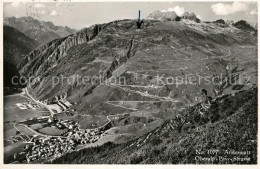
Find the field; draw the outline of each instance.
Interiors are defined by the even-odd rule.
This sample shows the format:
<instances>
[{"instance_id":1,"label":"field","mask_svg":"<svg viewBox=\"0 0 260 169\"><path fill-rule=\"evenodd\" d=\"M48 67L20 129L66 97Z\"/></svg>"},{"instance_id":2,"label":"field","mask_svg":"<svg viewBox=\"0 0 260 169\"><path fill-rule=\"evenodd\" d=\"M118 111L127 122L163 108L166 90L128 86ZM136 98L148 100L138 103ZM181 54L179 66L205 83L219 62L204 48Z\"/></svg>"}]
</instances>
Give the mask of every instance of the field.
<instances>
[{"instance_id":1,"label":"field","mask_svg":"<svg viewBox=\"0 0 260 169\"><path fill-rule=\"evenodd\" d=\"M28 99L26 96L22 95L11 95L9 96L5 96L4 99L4 121L6 122L8 121L19 122L19 121L31 118L36 117L36 118L42 116L49 115L48 111L44 108L31 109L27 109L23 110L18 108L18 106L16 106L16 103L22 103L28 101Z\"/></svg>"},{"instance_id":2,"label":"field","mask_svg":"<svg viewBox=\"0 0 260 169\"><path fill-rule=\"evenodd\" d=\"M8 146L12 144L12 142L7 140L4 140L4 147Z\"/></svg>"},{"instance_id":3,"label":"field","mask_svg":"<svg viewBox=\"0 0 260 169\"><path fill-rule=\"evenodd\" d=\"M44 128L38 129L38 132L43 134L50 135L57 135L55 136L60 135L63 133L67 131L67 129L64 130L56 129L52 127L46 127Z\"/></svg>"},{"instance_id":4,"label":"field","mask_svg":"<svg viewBox=\"0 0 260 169\"><path fill-rule=\"evenodd\" d=\"M5 124L4 127L4 139L8 139L7 140L11 139L11 136L14 136L14 132L17 131L14 127L12 123L7 123L9 124Z\"/></svg>"},{"instance_id":5,"label":"field","mask_svg":"<svg viewBox=\"0 0 260 169\"><path fill-rule=\"evenodd\" d=\"M106 124L108 121L107 117L105 116L99 115L101 116L89 115L85 115L87 114L81 115L76 114L72 116L67 116L65 113L55 114L55 118L65 120L72 120L80 124L80 129L90 129L100 127Z\"/></svg>"},{"instance_id":6,"label":"field","mask_svg":"<svg viewBox=\"0 0 260 169\"><path fill-rule=\"evenodd\" d=\"M15 136L15 132L18 130L24 134L27 135L34 135L34 133L23 126L17 125L16 125L17 129L16 130L14 126L14 125L19 122L30 118L44 116L49 114L47 110L43 108L33 109L23 109L25 110L20 109L15 105L18 103L23 103L28 101L28 99L25 95L21 94L18 94L14 95L4 96L4 139L9 140L11 139L11 136ZM10 143L6 144L5 143L5 147L10 145L8 144ZM12 143L11 148L13 145Z\"/></svg>"},{"instance_id":7,"label":"field","mask_svg":"<svg viewBox=\"0 0 260 169\"><path fill-rule=\"evenodd\" d=\"M36 134L34 133L30 130L24 126L20 125L16 125L16 127L22 134L27 135L29 135L32 136Z\"/></svg>"},{"instance_id":8,"label":"field","mask_svg":"<svg viewBox=\"0 0 260 169\"><path fill-rule=\"evenodd\" d=\"M36 130L42 128L43 128L42 124L36 123L38 124L33 124L29 126L30 128Z\"/></svg>"}]
</instances>

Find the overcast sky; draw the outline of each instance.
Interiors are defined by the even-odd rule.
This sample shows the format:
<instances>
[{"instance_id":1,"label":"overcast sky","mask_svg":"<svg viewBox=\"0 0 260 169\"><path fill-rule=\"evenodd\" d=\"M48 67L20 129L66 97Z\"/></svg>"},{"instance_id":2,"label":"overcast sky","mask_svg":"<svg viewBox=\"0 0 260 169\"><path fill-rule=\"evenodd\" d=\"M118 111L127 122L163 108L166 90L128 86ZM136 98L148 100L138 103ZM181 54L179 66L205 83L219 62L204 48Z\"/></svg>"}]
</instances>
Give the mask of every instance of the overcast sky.
<instances>
[{"instance_id":1,"label":"overcast sky","mask_svg":"<svg viewBox=\"0 0 260 169\"><path fill-rule=\"evenodd\" d=\"M145 18L152 12L156 10L165 11L175 11L179 15L185 12L194 12L202 21L212 21L218 19L230 20L237 21L242 19L251 22L257 22L257 2L235 2L89 2L57 3L44 3L40 2L30 3L20 3L16 2L4 4L4 17L13 17L31 16L37 19L45 21L52 21L55 25L66 26L73 28L79 29L98 23L104 23L119 19L136 19L138 16L138 10L141 10L141 18Z\"/></svg>"}]
</instances>

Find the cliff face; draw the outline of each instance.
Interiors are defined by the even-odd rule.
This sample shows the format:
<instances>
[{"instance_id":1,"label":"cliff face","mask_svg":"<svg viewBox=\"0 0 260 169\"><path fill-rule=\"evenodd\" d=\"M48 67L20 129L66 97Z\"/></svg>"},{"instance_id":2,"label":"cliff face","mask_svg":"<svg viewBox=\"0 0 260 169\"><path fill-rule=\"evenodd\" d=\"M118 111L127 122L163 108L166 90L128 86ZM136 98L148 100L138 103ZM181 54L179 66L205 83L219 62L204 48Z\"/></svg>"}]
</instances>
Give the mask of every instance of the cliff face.
<instances>
[{"instance_id":1,"label":"cliff face","mask_svg":"<svg viewBox=\"0 0 260 169\"><path fill-rule=\"evenodd\" d=\"M31 52L30 54L23 58L18 67L20 68L20 73L24 75L32 75L39 76L43 73L48 69L52 67L55 67L58 61L67 55L67 51L74 46L82 44L87 42L92 39L97 35L101 28L97 25L86 29L84 29L75 34L61 39L55 40L44 45Z\"/></svg>"},{"instance_id":2,"label":"cliff face","mask_svg":"<svg viewBox=\"0 0 260 169\"><path fill-rule=\"evenodd\" d=\"M23 17L19 18L12 17L8 18L4 18L4 25L11 26L25 34L28 37L36 41L40 44L44 44L51 41L52 40L64 37L72 34L76 32L76 30L66 27L59 26L55 26L52 22L47 22L38 20L31 17Z\"/></svg>"}]
</instances>

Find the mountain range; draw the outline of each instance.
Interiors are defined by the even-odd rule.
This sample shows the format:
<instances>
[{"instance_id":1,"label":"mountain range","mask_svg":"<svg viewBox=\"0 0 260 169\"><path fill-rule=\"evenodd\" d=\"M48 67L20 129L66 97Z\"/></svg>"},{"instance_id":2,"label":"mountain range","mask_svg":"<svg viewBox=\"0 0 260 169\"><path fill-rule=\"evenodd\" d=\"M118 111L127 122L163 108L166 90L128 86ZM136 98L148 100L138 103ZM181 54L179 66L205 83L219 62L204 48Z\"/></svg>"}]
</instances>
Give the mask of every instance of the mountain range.
<instances>
[{"instance_id":1,"label":"mountain range","mask_svg":"<svg viewBox=\"0 0 260 169\"><path fill-rule=\"evenodd\" d=\"M22 17L18 18L14 17L9 17L4 18L4 25L10 26L18 30L23 33L28 37L36 41L41 45L56 39L67 36L76 32L78 30L72 29L66 26L64 27L60 26L56 26L51 22L41 21L29 16L27 17Z\"/></svg>"},{"instance_id":2,"label":"mountain range","mask_svg":"<svg viewBox=\"0 0 260 169\"><path fill-rule=\"evenodd\" d=\"M5 94L10 94L14 92L12 91L17 91L12 84L11 80L13 76L19 75L18 71L17 66L24 56L28 54L39 46L58 38L65 37L76 32L77 30L72 29L68 27L56 26L51 22L47 22L38 20L31 17L19 17L21 18L12 17L8 18L8 17L4 19L4 65L5 77L4 75L5 87Z\"/></svg>"},{"instance_id":3,"label":"mountain range","mask_svg":"<svg viewBox=\"0 0 260 169\"><path fill-rule=\"evenodd\" d=\"M179 17L183 19L192 20L190 21L200 22L200 19L198 18L197 17L194 13L190 13L186 12L180 16L179 16L173 11L168 11L168 12L156 10L147 17L148 19L163 20L168 21L166 20L170 21L169 20L175 21L177 17Z\"/></svg>"},{"instance_id":4,"label":"mountain range","mask_svg":"<svg viewBox=\"0 0 260 169\"><path fill-rule=\"evenodd\" d=\"M140 29L136 29L136 20L125 19L102 24L97 24L76 32L72 31L61 31L44 22L20 27L16 24L16 28L42 45L20 58L17 67L20 74L26 77L35 77L40 80L33 84L27 86L28 92L35 98L48 104L53 102L57 97L65 97L72 104L73 116L67 117L58 114L54 117L58 119L70 118L79 123L81 129L85 129L106 124L110 116L129 114L113 121L113 127L106 131L103 138L92 144L83 146L79 149L49 162L50 163L170 163L178 164L183 163L194 163L195 148L208 148L225 149L232 147L244 150L248 145L252 147L252 152L256 152L257 103L256 99L257 89L257 31L245 21L239 21L235 23L227 23L221 20L214 22L202 22L192 13L186 13L178 19L175 12L166 12L154 11L144 22ZM11 26L16 18L4 22ZM256 158L252 155L252 163L256 163ZM67 34L61 37L60 32ZM32 43L29 39L27 44ZM74 79L79 76L79 80Z\"/></svg>"}]
</instances>

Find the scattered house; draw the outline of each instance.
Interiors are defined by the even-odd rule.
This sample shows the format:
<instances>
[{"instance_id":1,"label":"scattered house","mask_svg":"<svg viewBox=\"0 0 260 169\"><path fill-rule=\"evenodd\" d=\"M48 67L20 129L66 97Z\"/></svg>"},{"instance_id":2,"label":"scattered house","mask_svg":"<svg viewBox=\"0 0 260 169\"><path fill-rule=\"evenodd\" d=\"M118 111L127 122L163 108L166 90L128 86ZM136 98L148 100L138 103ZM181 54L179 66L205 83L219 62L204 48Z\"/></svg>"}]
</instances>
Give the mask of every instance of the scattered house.
<instances>
[{"instance_id":1,"label":"scattered house","mask_svg":"<svg viewBox=\"0 0 260 169\"><path fill-rule=\"evenodd\" d=\"M70 124L68 128L71 129L73 129L74 128L72 124Z\"/></svg>"},{"instance_id":2,"label":"scattered house","mask_svg":"<svg viewBox=\"0 0 260 169\"><path fill-rule=\"evenodd\" d=\"M48 119L48 123L50 123L54 122L54 119L51 115Z\"/></svg>"}]
</instances>

